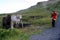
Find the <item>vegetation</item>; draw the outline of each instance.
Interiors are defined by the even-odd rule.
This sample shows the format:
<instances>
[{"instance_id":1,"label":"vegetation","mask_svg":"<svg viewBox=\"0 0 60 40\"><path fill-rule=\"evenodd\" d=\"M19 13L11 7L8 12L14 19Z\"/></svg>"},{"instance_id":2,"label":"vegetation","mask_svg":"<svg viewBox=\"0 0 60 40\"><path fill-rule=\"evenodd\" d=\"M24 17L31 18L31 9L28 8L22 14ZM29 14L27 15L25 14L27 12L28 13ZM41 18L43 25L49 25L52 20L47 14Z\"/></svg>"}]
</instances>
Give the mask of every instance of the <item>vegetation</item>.
<instances>
[{"instance_id":1,"label":"vegetation","mask_svg":"<svg viewBox=\"0 0 60 40\"><path fill-rule=\"evenodd\" d=\"M11 30L12 29L7 30L3 29L5 30L0 30L0 40L27 40L27 39L29 36L29 34L27 34L15 29Z\"/></svg>"},{"instance_id":2,"label":"vegetation","mask_svg":"<svg viewBox=\"0 0 60 40\"><path fill-rule=\"evenodd\" d=\"M0 29L0 40L28 40L29 38L32 34L36 34L42 32L44 30L42 28L38 30L33 27L31 28L32 27L28 28L18 29Z\"/></svg>"}]
</instances>

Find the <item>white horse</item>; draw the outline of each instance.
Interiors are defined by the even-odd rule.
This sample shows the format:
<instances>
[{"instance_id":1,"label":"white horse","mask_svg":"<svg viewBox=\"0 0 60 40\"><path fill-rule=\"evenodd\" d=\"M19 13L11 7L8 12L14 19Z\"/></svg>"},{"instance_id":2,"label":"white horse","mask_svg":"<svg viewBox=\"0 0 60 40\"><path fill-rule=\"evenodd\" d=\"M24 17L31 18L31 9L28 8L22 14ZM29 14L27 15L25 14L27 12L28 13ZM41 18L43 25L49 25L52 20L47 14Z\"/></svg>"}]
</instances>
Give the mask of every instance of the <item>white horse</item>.
<instances>
[{"instance_id":1,"label":"white horse","mask_svg":"<svg viewBox=\"0 0 60 40\"><path fill-rule=\"evenodd\" d=\"M11 28L13 29L14 22L16 24L19 24L21 22L22 16L23 15L12 15L11 18Z\"/></svg>"}]
</instances>

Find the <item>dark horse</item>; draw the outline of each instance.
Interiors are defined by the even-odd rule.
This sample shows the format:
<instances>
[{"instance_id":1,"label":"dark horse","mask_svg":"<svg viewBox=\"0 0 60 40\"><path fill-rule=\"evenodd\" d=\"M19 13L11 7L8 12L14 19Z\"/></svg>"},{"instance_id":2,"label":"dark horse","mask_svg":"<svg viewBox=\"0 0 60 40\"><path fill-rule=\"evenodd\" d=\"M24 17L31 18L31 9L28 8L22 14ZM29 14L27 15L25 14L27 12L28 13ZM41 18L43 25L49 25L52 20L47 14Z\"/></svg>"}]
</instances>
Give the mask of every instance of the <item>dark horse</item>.
<instances>
[{"instance_id":1,"label":"dark horse","mask_svg":"<svg viewBox=\"0 0 60 40\"><path fill-rule=\"evenodd\" d=\"M3 17L2 24L4 29L7 29L11 27L11 16L9 14L7 17Z\"/></svg>"}]
</instances>

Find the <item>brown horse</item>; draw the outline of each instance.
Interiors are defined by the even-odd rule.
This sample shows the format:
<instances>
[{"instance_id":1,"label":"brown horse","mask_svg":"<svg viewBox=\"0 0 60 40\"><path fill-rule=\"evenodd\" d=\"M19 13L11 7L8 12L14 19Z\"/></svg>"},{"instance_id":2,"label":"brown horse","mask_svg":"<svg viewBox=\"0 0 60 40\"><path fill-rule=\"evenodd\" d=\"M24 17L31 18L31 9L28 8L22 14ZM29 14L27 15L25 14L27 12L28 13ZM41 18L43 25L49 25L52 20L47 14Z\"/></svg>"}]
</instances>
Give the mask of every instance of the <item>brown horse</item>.
<instances>
[{"instance_id":1,"label":"brown horse","mask_svg":"<svg viewBox=\"0 0 60 40\"><path fill-rule=\"evenodd\" d=\"M3 27L3 28L7 29L11 27L11 16L9 15L5 17L4 16L2 21Z\"/></svg>"}]
</instances>

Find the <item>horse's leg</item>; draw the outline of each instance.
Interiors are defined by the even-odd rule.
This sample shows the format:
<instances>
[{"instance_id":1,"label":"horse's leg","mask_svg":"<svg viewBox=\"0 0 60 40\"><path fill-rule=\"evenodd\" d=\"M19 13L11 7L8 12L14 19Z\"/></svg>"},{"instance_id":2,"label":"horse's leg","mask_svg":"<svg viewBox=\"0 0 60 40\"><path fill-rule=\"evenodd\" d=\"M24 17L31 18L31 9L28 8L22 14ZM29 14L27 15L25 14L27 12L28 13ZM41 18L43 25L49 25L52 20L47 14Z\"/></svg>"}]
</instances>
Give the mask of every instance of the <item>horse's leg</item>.
<instances>
[{"instance_id":1,"label":"horse's leg","mask_svg":"<svg viewBox=\"0 0 60 40\"><path fill-rule=\"evenodd\" d=\"M11 29L13 29L14 22L12 20L11 23Z\"/></svg>"}]
</instances>

